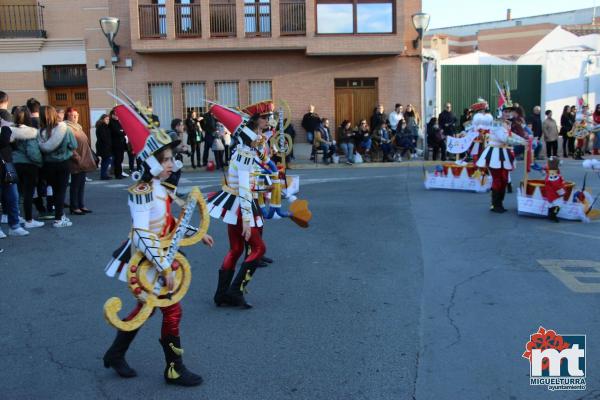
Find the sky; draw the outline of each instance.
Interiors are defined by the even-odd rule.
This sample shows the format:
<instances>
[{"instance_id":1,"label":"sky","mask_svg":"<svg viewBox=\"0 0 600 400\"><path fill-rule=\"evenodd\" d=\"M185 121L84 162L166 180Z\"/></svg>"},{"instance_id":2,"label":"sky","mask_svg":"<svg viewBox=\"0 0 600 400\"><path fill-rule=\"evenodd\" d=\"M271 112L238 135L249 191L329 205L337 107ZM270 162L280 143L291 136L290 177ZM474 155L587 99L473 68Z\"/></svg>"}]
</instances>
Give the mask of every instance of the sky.
<instances>
[{"instance_id":1,"label":"sky","mask_svg":"<svg viewBox=\"0 0 600 400\"><path fill-rule=\"evenodd\" d=\"M512 9L512 16L515 18L538 15L591 7L600 5L600 0L578 0L574 1L562 0L481 0L477 2L473 0L422 0L422 11L431 15L429 29L491 21L506 19L506 12L508 8ZM597 15L600 17L600 7Z\"/></svg>"}]
</instances>

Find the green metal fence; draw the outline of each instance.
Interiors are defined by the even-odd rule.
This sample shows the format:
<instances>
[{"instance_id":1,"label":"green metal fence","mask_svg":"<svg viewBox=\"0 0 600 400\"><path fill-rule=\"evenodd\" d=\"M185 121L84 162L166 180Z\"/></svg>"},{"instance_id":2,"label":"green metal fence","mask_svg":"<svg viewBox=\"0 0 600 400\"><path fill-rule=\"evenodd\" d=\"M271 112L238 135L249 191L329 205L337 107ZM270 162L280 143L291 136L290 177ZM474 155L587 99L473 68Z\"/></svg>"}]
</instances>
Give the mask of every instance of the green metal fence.
<instances>
[{"instance_id":1,"label":"green metal fence","mask_svg":"<svg viewBox=\"0 0 600 400\"><path fill-rule=\"evenodd\" d=\"M512 102L518 102L525 110L526 114L530 114L533 107L540 104L541 98L541 65L442 65L441 86L441 103L442 109L447 101L452 103L454 112L459 116L464 108L468 108L472 104L480 97L488 101L492 112L495 116L499 95L495 81L501 84L507 82L510 87Z\"/></svg>"}]
</instances>

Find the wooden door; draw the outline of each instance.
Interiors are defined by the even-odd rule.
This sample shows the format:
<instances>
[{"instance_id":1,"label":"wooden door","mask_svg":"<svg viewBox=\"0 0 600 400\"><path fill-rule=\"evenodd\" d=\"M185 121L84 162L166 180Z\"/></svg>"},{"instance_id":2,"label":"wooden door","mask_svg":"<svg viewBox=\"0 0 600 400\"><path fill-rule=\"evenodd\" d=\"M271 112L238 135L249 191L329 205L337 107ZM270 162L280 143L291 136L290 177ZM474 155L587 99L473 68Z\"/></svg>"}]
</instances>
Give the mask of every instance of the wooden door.
<instances>
[{"instance_id":1,"label":"wooden door","mask_svg":"<svg viewBox=\"0 0 600 400\"><path fill-rule=\"evenodd\" d=\"M363 119L369 120L378 102L378 98L377 83L376 79L336 79L335 98L335 126L337 127L345 120L349 120L353 127L358 125L359 121Z\"/></svg>"},{"instance_id":2,"label":"wooden door","mask_svg":"<svg viewBox=\"0 0 600 400\"><path fill-rule=\"evenodd\" d=\"M338 132L337 126L338 128L344 120L353 121L354 108L353 107L353 89L335 89L335 117L334 126L336 127L335 132L335 137L339 140L337 136Z\"/></svg>"},{"instance_id":3,"label":"wooden door","mask_svg":"<svg viewBox=\"0 0 600 400\"><path fill-rule=\"evenodd\" d=\"M358 88L353 90L353 107L354 111L353 116L353 125L358 123L364 119L370 124L370 119L378 102L377 89L375 88ZM371 130L375 128L370 126Z\"/></svg>"},{"instance_id":4,"label":"wooden door","mask_svg":"<svg viewBox=\"0 0 600 400\"><path fill-rule=\"evenodd\" d=\"M58 107L66 109L69 107L75 108L79 114L79 123L90 140L90 116L88 94L87 86L81 86L79 87L67 87L49 88L48 91L49 104L55 107Z\"/></svg>"}]
</instances>

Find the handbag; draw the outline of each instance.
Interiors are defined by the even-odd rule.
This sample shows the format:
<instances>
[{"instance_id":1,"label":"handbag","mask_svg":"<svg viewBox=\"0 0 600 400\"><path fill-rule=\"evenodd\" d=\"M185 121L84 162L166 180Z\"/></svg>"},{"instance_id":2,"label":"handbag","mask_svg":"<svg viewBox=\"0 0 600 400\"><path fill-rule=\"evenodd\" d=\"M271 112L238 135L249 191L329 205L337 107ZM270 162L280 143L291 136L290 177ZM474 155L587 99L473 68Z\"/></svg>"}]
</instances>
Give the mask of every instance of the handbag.
<instances>
[{"instance_id":1,"label":"handbag","mask_svg":"<svg viewBox=\"0 0 600 400\"><path fill-rule=\"evenodd\" d=\"M1 176L3 185L4 184L14 184L18 183L18 177L17 172L13 163L11 162L7 163L2 159L0 158L2 162L2 176Z\"/></svg>"}]
</instances>

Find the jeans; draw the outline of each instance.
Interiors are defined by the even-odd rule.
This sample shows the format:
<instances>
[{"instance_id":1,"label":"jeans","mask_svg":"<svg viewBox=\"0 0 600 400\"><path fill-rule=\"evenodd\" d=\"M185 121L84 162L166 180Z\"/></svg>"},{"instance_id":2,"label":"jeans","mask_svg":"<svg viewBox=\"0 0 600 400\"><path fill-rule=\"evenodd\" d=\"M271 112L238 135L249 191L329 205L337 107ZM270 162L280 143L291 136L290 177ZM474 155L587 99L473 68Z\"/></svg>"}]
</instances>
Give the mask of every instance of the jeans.
<instances>
[{"instance_id":1,"label":"jeans","mask_svg":"<svg viewBox=\"0 0 600 400\"><path fill-rule=\"evenodd\" d=\"M323 157L324 161L328 158L332 158L333 154L335 154L336 150L336 145L331 145L324 143L322 143L320 147L321 150L323 150Z\"/></svg>"},{"instance_id":2,"label":"jeans","mask_svg":"<svg viewBox=\"0 0 600 400\"><path fill-rule=\"evenodd\" d=\"M361 147L366 151L370 151L372 146L372 139L370 138L366 139L361 141Z\"/></svg>"},{"instance_id":3,"label":"jeans","mask_svg":"<svg viewBox=\"0 0 600 400\"><path fill-rule=\"evenodd\" d=\"M82 173L71 174L70 195L70 210L85 208L84 201L84 192L86 180L86 172L80 172Z\"/></svg>"},{"instance_id":4,"label":"jeans","mask_svg":"<svg viewBox=\"0 0 600 400\"><path fill-rule=\"evenodd\" d=\"M341 143L340 145L348 161L354 163L354 144L350 142L346 143Z\"/></svg>"},{"instance_id":5,"label":"jeans","mask_svg":"<svg viewBox=\"0 0 600 400\"><path fill-rule=\"evenodd\" d=\"M113 157L110 156L106 157L102 157L101 160L101 170L100 175L102 180L103 179L108 178L108 171L109 167L112 163L112 158Z\"/></svg>"},{"instance_id":6,"label":"jeans","mask_svg":"<svg viewBox=\"0 0 600 400\"><path fill-rule=\"evenodd\" d=\"M20 226L19 223L19 197L17 184L1 184L2 195L1 193L2 201L2 210L7 214L8 218L8 223L11 229L16 229Z\"/></svg>"},{"instance_id":7,"label":"jeans","mask_svg":"<svg viewBox=\"0 0 600 400\"><path fill-rule=\"evenodd\" d=\"M39 168L33 164L19 163L15 165L19 178L19 185L18 183L19 190L23 199L24 211L26 221L31 221L33 218L32 207L33 209L33 194L38 180Z\"/></svg>"},{"instance_id":8,"label":"jeans","mask_svg":"<svg viewBox=\"0 0 600 400\"><path fill-rule=\"evenodd\" d=\"M541 141L538 140L536 145L534 141L533 148L534 158L536 159L538 158L543 146L542 145Z\"/></svg>"},{"instance_id":9,"label":"jeans","mask_svg":"<svg viewBox=\"0 0 600 400\"><path fill-rule=\"evenodd\" d=\"M307 141L311 144L313 144L314 138L314 132L310 131L307 131Z\"/></svg>"},{"instance_id":10,"label":"jeans","mask_svg":"<svg viewBox=\"0 0 600 400\"><path fill-rule=\"evenodd\" d=\"M66 192L70 172L69 161L64 161L62 162L48 162L44 164L45 173L48 182L52 187L54 197L55 211L55 220L60 220L63 215L63 211Z\"/></svg>"}]
</instances>

